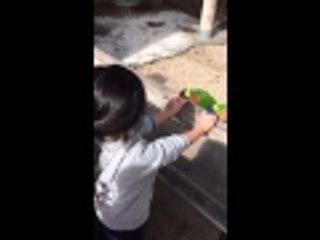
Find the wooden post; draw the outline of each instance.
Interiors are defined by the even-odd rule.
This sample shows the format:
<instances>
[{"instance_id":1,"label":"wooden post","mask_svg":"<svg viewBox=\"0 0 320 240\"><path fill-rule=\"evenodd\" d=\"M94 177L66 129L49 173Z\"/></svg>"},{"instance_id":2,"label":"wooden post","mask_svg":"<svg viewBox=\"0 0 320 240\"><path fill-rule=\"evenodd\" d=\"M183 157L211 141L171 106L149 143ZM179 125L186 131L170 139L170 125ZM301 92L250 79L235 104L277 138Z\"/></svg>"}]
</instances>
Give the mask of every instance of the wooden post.
<instances>
[{"instance_id":1,"label":"wooden post","mask_svg":"<svg viewBox=\"0 0 320 240\"><path fill-rule=\"evenodd\" d=\"M217 0L203 0L200 23L200 37L204 39L209 39L212 35L213 28L215 17L217 5Z\"/></svg>"}]
</instances>

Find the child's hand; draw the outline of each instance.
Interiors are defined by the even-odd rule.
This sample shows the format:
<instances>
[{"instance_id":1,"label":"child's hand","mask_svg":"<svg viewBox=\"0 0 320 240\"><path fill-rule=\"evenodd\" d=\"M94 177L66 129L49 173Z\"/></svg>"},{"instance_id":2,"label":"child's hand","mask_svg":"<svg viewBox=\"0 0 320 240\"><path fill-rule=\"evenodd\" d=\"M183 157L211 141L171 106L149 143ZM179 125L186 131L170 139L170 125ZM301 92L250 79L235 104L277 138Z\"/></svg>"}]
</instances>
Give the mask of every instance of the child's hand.
<instances>
[{"instance_id":1,"label":"child's hand","mask_svg":"<svg viewBox=\"0 0 320 240\"><path fill-rule=\"evenodd\" d=\"M217 115L204 112L198 118L197 123L195 127L198 128L200 128L203 132L207 132L211 130L217 123L218 121L218 117Z\"/></svg>"},{"instance_id":2,"label":"child's hand","mask_svg":"<svg viewBox=\"0 0 320 240\"><path fill-rule=\"evenodd\" d=\"M218 118L216 115L208 113L202 113L198 118L195 127L191 130L187 132L184 134L187 139L191 142L195 141L196 140L205 134L213 128L216 124L218 120Z\"/></svg>"},{"instance_id":3,"label":"child's hand","mask_svg":"<svg viewBox=\"0 0 320 240\"><path fill-rule=\"evenodd\" d=\"M167 110L170 114L172 116L176 115L182 108L186 103L187 101L186 99L176 95L175 95L171 97L166 107L166 112Z\"/></svg>"},{"instance_id":4,"label":"child's hand","mask_svg":"<svg viewBox=\"0 0 320 240\"><path fill-rule=\"evenodd\" d=\"M158 126L164 123L179 112L187 101L187 100L176 95L172 96L171 96L169 101L166 107L166 110L158 112L153 115L153 119L155 122L157 126Z\"/></svg>"}]
</instances>

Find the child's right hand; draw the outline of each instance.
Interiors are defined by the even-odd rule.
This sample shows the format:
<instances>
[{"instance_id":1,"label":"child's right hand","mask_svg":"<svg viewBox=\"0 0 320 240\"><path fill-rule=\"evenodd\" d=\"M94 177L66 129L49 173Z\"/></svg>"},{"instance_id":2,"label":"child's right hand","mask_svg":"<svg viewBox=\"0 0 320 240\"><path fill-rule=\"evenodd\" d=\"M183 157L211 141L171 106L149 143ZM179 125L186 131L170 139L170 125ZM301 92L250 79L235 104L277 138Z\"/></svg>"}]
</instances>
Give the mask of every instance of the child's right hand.
<instances>
[{"instance_id":1,"label":"child's right hand","mask_svg":"<svg viewBox=\"0 0 320 240\"><path fill-rule=\"evenodd\" d=\"M218 121L218 117L217 115L205 112L198 117L197 122L195 127L200 128L203 132L207 132L211 130L217 123Z\"/></svg>"},{"instance_id":2,"label":"child's right hand","mask_svg":"<svg viewBox=\"0 0 320 240\"><path fill-rule=\"evenodd\" d=\"M185 133L184 136L190 141L188 142L192 142L196 140L205 134L213 128L216 124L218 120L218 119L217 115L212 114L208 113L202 113L198 118L196 123L193 129Z\"/></svg>"}]
</instances>

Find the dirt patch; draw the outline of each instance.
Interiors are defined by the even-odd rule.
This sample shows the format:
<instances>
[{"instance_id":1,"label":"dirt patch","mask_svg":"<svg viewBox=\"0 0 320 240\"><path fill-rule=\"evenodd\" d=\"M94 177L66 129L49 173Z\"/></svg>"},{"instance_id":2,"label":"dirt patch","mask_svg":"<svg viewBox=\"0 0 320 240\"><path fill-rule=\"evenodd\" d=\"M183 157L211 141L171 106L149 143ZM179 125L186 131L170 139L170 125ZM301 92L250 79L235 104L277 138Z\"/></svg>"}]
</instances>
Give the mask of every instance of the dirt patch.
<instances>
[{"instance_id":1,"label":"dirt patch","mask_svg":"<svg viewBox=\"0 0 320 240\"><path fill-rule=\"evenodd\" d=\"M158 60L152 63L143 65L136 68L137 72L143 76L153 77L155 76L171 89L178 91L186 87L198 87L206 89L220 101L227 102L227 52L226 45L218 45L208 44L206 45L202 45L196 46L183 53L170 58Z\"/></svg>"}]
</instances>

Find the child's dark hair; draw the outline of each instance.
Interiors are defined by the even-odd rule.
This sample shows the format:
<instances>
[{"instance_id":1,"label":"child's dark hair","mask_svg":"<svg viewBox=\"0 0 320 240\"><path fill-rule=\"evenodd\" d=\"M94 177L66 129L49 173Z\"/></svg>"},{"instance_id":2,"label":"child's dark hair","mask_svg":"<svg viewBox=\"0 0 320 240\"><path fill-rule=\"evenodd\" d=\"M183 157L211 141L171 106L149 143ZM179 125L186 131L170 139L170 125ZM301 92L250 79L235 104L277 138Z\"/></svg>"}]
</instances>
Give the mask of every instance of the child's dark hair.
<instances>
[{"instance_id":1,"label":"child's dark hair","mask_svg":"<svg viewBox=\"0 0 320 240\"><path fill-rule=\"evenodd\" d=\"M119 65L109 65L111 66L97 67L94 70L94 127L95 135L100 138L106 136L119 137L125 135L128 130L137 123L144 111L145 105L145 93L143 85L138 76L128 69Z\"/></svg>"}]
</instances>

